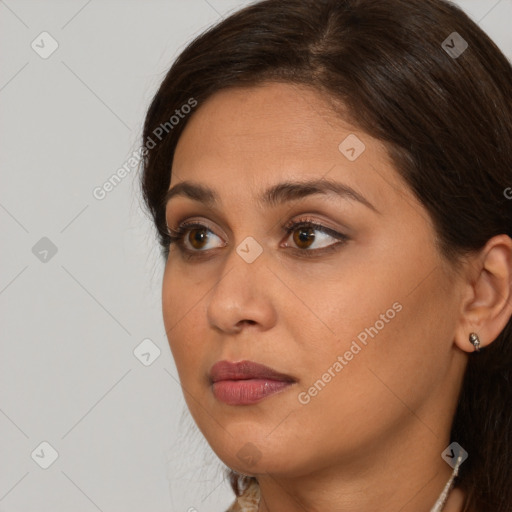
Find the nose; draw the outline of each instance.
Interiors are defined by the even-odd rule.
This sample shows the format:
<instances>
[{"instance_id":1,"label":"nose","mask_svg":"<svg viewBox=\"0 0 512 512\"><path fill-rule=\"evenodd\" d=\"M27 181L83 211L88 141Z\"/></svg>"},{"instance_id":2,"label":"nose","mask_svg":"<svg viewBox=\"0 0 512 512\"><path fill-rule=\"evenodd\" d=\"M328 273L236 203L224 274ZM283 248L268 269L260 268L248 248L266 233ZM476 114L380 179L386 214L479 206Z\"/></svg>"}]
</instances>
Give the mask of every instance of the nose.
<instances>
[{"instance_id":1,"label":"nose","mask_svg":"<svg viewBox=\"0 0 512 512\"><path fill-rule=\"evenodd\" d=\"M271 286L270 279L275 281L275 277L265 264L264 252L253 263L248 263L241 258L237 252L233 249L225 264L223 273L208 296L207 301L207 313L208 321L211 327L224 333L235 334L241 331L245 327L258 328L261 332L271 328L276 324L277 313L275 307L276 301L275 288Z\"/></svg>"}]
</instances>

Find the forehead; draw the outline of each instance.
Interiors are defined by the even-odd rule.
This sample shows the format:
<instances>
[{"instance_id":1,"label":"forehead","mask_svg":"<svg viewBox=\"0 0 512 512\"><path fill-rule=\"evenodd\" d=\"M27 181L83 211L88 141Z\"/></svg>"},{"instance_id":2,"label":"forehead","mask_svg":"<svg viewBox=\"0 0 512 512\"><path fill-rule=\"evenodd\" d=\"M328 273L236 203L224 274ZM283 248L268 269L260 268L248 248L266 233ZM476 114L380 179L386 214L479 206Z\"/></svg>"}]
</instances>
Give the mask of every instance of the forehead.
<instances>
[{"instance_id":1,"label":"forehead","mask_svg":"<svg viewBox=\"0 0 512 512\"><path fill-rule=\"evenodd\" d=\"M178 142L173 162L170 187L180 181L191 180L208 184L222 195L222 191L243 194L252 190L254 194L279 181L327 177L364 190L369 200L375 204L383 178L389 182L397 179L383 144L346 121L317 90L301 85L271 82L252 87L226 89L216 93L197 109L188 122ZM339 147L355 135L364 145L361 154L354 160L349 160Z\"/></svg>"},{"instance_id":2,"label":"forehead","mask_svg":"<svg viewBox=\"0 0 512 512\"><path fill-rule=\"evenodd\" d=\"M283 83L266 83L254 87L234 88L219 91L198 108L188 123L179 141L175 156L176 166L180 165L184 155L188 159L200 159L205 156L214 156L222 151L222 157L245 160L252 157L260 159L280 157L292 161L299 157L313 158L320 152L327 152L336 155L343 133L349 133L355 129L342 120L329 106L318 92L308 87Z\"/></svg>"}]
</instances>

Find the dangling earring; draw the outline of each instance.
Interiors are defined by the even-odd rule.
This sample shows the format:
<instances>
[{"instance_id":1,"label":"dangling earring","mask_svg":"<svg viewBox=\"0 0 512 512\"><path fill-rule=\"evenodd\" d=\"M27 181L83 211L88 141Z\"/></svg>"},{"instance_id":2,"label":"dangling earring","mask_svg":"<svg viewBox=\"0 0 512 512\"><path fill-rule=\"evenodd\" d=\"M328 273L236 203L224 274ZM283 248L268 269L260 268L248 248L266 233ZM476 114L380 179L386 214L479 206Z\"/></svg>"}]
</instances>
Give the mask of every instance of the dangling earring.
<instances>
[{"instance_id":1,"label":"dangling earring","mask_svg":"<svg viewBox=\"0 0 512 512\"><path fill-rule=\"evenodd\" d=\"M476 352L480 352L480 340L477 334L475 333L470 333L469 338L470 342L474 345L475 349Z\"/></svg>"}]
</instances>

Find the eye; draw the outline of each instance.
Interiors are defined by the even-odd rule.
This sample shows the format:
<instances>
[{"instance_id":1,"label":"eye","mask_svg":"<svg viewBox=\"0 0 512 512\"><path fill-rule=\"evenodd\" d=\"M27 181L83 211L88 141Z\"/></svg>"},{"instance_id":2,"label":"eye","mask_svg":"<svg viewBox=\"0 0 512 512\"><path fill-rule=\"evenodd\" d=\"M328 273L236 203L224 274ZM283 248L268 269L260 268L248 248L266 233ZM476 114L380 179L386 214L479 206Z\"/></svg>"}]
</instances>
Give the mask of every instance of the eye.
<instances>
[{"instance_id":1,"label":"eye","mask_svg":"<svg viewBox=\"0 0 512 512\"><path fill-rule=\"evenodd\" d=\"M293 221L285 226L285 230L289 233L294 245L302 252L314 252L322 250L333 250L338 248L337 246L347 241L348 237L316 222L310 219L302 219L297 221ZM329 244L329 239L335 241ZM284 247L290 247L287 243ZM316 232L321 234L319 235L314 233Z\"/></svg>"},{"instance_id":2,"label":"eye","mask_svg":"<svg viewBox=\"0 0 512 512\"><path fill-rule=\"evenodd\" d=\"M213 237L220 239L212 230L203 224L199 223L183 223L175 230L169 228L169 239L171 244L176 244L182 250L186 252L202 252L213 247L208 247L208 244Z\"/></svg>"},{"instance_id":3,"label":"eye","mask_svg":"<svg viewBox=\"0 0 512 512\"><path fill-rule=\"evenodd\" d=\"M328 251L335 250L349 239L346 235L337 232L310 219L306 218L290 222L282 228L289 235L286 240L291 238L294 246L286 243L280 247L289 247L301 256L311 257ZM204 256L200 254L216 247L208 246L215 238L221 240L207 225L196 222L183 223L175 229L169 228L169 239L171 244L176 244L181 251L190 258ZM227 243L221 243L218 247L225 247ZM335 241L329 244L329 240Z\"/></svg>"}]
</instances>

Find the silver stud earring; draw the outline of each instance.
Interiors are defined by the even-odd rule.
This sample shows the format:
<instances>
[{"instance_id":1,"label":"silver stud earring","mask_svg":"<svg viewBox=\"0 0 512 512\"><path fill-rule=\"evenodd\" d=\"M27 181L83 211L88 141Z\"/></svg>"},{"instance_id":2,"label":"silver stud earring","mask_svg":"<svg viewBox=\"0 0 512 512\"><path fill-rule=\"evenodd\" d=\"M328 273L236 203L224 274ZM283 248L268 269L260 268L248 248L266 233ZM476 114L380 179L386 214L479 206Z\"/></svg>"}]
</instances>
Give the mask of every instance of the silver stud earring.
<instances>
[{"instance_id":1,"label":"silver stud earring","mask_svg":"<svg viewBox=\"0 0 512 512\"><path fill-rule=\"evenodd\" d=\"M469 338L470 342L474 345L475 349L476 352L480 352L480 340L477 334L473 332L471 334L470 332Z\"/></svg>"}]
</instances>

